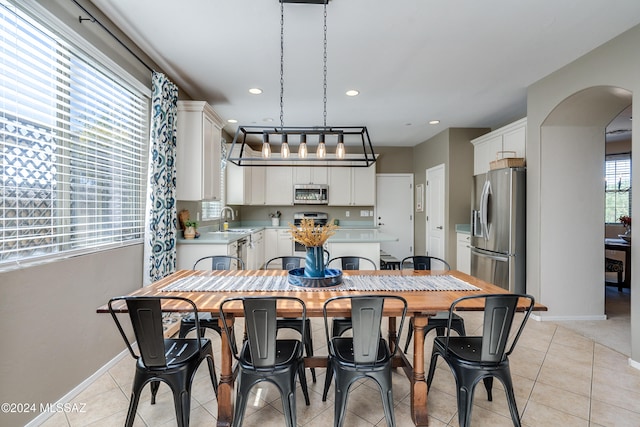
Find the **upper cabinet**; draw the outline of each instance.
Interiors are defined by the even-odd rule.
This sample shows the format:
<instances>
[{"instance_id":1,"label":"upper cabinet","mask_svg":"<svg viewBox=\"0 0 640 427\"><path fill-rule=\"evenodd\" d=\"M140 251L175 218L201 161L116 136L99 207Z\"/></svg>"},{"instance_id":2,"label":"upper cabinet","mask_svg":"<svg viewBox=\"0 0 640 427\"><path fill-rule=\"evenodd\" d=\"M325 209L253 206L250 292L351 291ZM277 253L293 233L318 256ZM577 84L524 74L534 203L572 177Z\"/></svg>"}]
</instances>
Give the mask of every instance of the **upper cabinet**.
<instances>
[{"instance_id":1,"label":"upper cabinet","mask_svg":"<svg viewBox=\"0 0 640 427\"><path fill-rule=\"evenodd\" d=\"M266 167L256 166L238 166L228 161L226 168L226 186L227 190L226 197L226 203L230 205L265 205ZM245 147L245 153L250 156L256 157L260 156L260 153L256 153L248 147ZM240 147L236 146L234 155L238 155ZM232 145L228 145L229 150Z\"/></svg>"},{"instance_id":2,"label":"upper cabinet","mask_svg":"<svg viewBox=\"0 0 640 427\"><path fill-rule=\"evenodd\" d=\"M325 185L328 184L328 168L322 166L320 167L298 167L294 168L294 174L293 178L294 180L293 184L321 184Z\"/></svg>"},{"instance_id":3,"label":"upper cabinet","mask_svg":"<svg viewBox=\"0 0 640 427\"><path fill-rule=\"evenodd\" d=\"M368 167L335 167L329 168L329 205L336 206L370 206L375 205L376 187L376 169L375 164Z\"/></svg>"},{"instance_id":4,"label":"upper cabinet","mask_svg":"<svg viewBox=\"0 0 640 427\"><path fill-rule=\"evenodd\" d=\"M486 173L489 169L490 162L494 160L499 152L510 152L505 157L519 157L526 158L526 131L527 119L524 118L515 122L486 134L471 141L474 146L474 175Z\"/></svg>"},{"instance_id":5,"label":"upper cabinet","mask_svg":"<svg viewBox=\"0 0 640 427\"><path fill-rule=\"evenodd\" d=\"M178 200L211 201L221 200L221 130L223 126L223 122L208 103L201 101L178 101L176 173L176 195Z\"/></svg>"}]
</instances>

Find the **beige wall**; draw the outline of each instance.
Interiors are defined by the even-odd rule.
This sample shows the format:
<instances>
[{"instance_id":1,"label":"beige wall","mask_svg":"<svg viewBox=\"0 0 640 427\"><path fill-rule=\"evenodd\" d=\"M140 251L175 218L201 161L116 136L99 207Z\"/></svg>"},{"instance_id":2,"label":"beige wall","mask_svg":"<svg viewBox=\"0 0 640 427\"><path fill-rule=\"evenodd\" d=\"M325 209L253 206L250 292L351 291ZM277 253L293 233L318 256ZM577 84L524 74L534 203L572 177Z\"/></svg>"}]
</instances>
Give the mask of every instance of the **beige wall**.
<instances>
[{"instance_id":1,"label":"beige wall","mask_svg":"<svg viewBox=\"0 0 640 427\"><path fill-rule=\"evenodd\" d=\"M632 54L640 44L640 25L628 31L529 87L528 100L527 162L528 166L527 253L527 288L542 303L549 306L550 312L541 314L543 318L557 318L580 319L581 306L594 310L588 314L587 319L603 309L595 307L604 292L603 279L603 216L595 220L591 212L601 213L602 198L577 199L586 193L580 190L581 185L572 178L562 188L567 197L559 197L557 184L573 173L582 174L581 165L588 167L595 161L593 150L600 150L599 159L603 158L604 147L578 146L573 140L573 132L561 135L562 129L553 129L554 124L544 123L557 106L576 94L589 93L595 88L610 87L609 95L587 105L584 111L588 112L595 107L606 108L607 102L614 102L632 93L632 100L637 100L640 93L640 56ZM631 298L632 360L640 361L640 298ZM632 250L634 273L640 270L640 251ZM640 198L634 198L632 210L640 213ZM633 121L633 135L640 135L640 123ZM580 230L566 239L560 230ZM640 186L640 174L633 174L633 187ZM637 277L632 277L632 296L637 289ZM633 151L638 151L638 138L632 138ZM604 138L604 123L600 123L597 132ZM632 166L634 170L640 170L640 165L636 156ZM580 272L585 269L594 274L590 278ZM574 123L574 127L589 125L582 123Z\"/></svg>"},{"instance_id":2,"label":"beige wall","mask_svg":"<svg viewBox=\"0 0 640 427\"><path fill-rule=\"evenodd\" d=\"M414 147L413 162L414 185L424 184L426 180L426 170L441 164L445 164L445 228L447 232L445 236L445 247L446 259L453 267L456 263L455 224L469 224L471 190L473 171L473 146L469 141L491 130L486 128L450 128L438 134L432 138ZM414 229L415 255L426 254L426 211L415 213Z\"/></svg>"}]
</instances>

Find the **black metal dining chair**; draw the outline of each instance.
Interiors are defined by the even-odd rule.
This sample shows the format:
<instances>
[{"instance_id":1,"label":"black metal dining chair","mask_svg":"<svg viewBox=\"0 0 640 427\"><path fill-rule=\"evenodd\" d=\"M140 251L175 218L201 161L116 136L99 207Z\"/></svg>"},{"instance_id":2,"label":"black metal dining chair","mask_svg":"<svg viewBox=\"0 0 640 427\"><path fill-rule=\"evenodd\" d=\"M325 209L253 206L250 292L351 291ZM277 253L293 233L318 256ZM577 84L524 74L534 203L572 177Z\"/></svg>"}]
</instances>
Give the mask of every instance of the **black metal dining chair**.
<instances>
[{"instance_id":1,"label":"black metal dining chair","mask_svg":"<svg viewBox=\"0 0 640 427\"><path fill-rule=\"evenodd\" d=\"M457 306L470 302L484 301L484 310L482 336L450 336L451 327L448 326L446 336L437 336L434 341L430 365L427 378L427 386L430 388L436 370L437 358L441 356L449 366L455 378L457 392L459 427L470 427L475 386L482 379L487 392L488 400L492 402L492 393L493 377L498 378L503 384L514 426L521 426L510 372L508 356L512 353L529 317L535 302L533 296L522 294L486 294L458 298L450 306L448 319L450 324ZM525 299L528 303L520 322L514 322L519 299Z\"/></svg>"},{"instance_id":2,"label":"black metal dining chair","mask_svg":"<svg viewBox=\"0 0 640 427\"><path fill-rule=\"evenodd\" d=\"M402 259L400 269L408 268L409 264L415 270L431 270L432 266L432 261L436 262L434 266L446 270L450 270L449 264L441 258L429 256L410 256ZM448 312L438 312L433 316L429 317L428 322L423 332L424 338L431 330L435 329L437 335L444 335L447 326ZM451 324L451 328L456 331L459 335L465 335L465 328L463 318L454 313ZM404 351L407 352L413 335L414 326L412 317L409 323L407 336Z\"/></svg>"},{"instance_id":3,"label":"black metal dining chair","mask_svg":"<svg viewBox=\"0 0 640 427\"><path fill-rule=\"evenodd\" d=\"M304 335L305 339L303 341L307 356L313 356L313 341L311 331L311 322L309 318L302 324L299 318L277 318L277 329L290 329L295 330L302 335L301 327L304 326ZM302 267L301 266L305 258L297 256L277 256L267 261L264 268L268 270L271 265L280 264L281 269L288 270ZM315 368L310 368L313 383L317 382Z\"/></svg>"},{"instance_id":4,"label":"black metal dining chair","mask_svg":"<svg viewBox=\"0 0 640 427\"><path fill-rule=\"evenodd\" d=\"M325 384L322 400L326 401L328 390L333 376L335 376L335 393L334 426L341 427L345 418L349 389L354 382L361 379L372 379L379 387L386 420L388 426L395 426L391 373L393 357L398 350L397 344L391 349L388 342L382 337L381 322L385 303L399 303L403 308L398 333L401 334L407 309L407 302L403 297L392 295L359 295L357 296L341 296L328 299L323 306L323 314L329 354ZM332 305L342 303L349 299L351 306L351 316L354 333L352 337L330 336L329 331L328 313Z\"/></svg>"},{"instance_id":5,"label":"black metal dining chair","mask_svg":"<svg viewBox=\"0 0 640 427\"><path fill-rule=\"evenodd\" d=\"M296 414L295 379L299 377L306 405L310 404L305 374L302 346L305 336L302 325L302 340L286 339L277 339L276 319L278 302L283 302L288 305L295 304L299 306L301 324L306 321L306 307L303 301L296 297L239 297L225 299L220 306L220 316L223 320L224 330L229 338L229 343L233 357L237 360L238 375L236 381L236 393L233 426L241 426L252 387L262 381L267 381L275 384L280 392L287 427L296 427ZM245 321L246 339L238 352L235 342L231 340L231 332L227 325L227 307L235 302L242 303Z\"/></svg>"},{"instance_id":6,"label":"black metal dining chair","mask_svg":"<svg viewBox=\"0 0 640 427\"><path fill-rule=\"evenodd\" d=\"M233 256L219 255L202 257L194 263L193 270L196 270L205 266L209 269L208 265L210 262L211 270L230 270L235 262L238 270L244 270L245 266L243 260ZM204 336L206 328L214 330L221 336L222 330L218 322L218 315L215 313L209 313L199 312L198 314L201 331L201 335ZM195 319L194 315L189 314L181 319L179 333L179 337L183 338L196 327Z\"/></svg>"},{"instance_id":7,"label":"black metal dining chair","mask_svg":"<svg viewBox=\"0 0 640 427\"><path fill-rule=\"evenodd\" d=\"M156 396L161 381L167 383L173 393L178 427L188 427L190 418L191 386L195 373L203 360L207 360L214 392L217 396L217 385L211 339L201 337L198 321L196 305L189 299L171 296L162 297L146 296L112 297L108 303L108 309L132 357L137 360L129 407L125 424L128 427L133 425L141 393L147 383L151 383L151 405L155 404ZM164 338L162 303L177 303L184 310L186 305L193 314L196 324L196 339L176 338ZM133 344L128 338L118 317L113 304L119 301L125 301L139 353L134 352Z\"/></svg>"},{"instance_id":8,"label":"black metal dining chair","mask_svg":"<svg viewBox=\"0 0 640 427\"><path fill-rule=\"evenodd\" d=\"M375 262L368 258L357 256L341 256L339 257L335 257L329 260L327 264L328 265L335 261L341 262L340 263L342 270L360 270L361 262L374 271L376 268ZM347 317L337 317L332 320L332 336L340 336L352 328L351 319Z\"/></svg>"}]
</instances>

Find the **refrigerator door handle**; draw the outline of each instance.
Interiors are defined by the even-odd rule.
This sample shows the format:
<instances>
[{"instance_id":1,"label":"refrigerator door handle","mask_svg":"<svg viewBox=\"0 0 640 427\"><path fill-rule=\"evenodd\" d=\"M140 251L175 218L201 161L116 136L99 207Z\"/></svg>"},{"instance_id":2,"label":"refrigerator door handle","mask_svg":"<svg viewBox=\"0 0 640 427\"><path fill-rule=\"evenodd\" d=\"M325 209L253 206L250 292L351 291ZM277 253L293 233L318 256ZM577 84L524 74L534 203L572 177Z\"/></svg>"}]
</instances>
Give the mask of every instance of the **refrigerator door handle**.
<instances>
[{"instance_id":1,"label":"refrigerator door handle","mask_svg":"<svg viewBox=\"0 0 640 427\"><path fill-rule=\"evenodd\" d=\"M491 184L488 179L484 184L481 196L480 207L480 213L481 217L480 221L483 235L487 240L489 236L488 221L488 205L489 197L491 193Z\"/></svg>"},{"instance_id":2,"label":"refrigerator door handle","mask_svg":"<svg viewBox=\"0 0 640 427\"><path fill-rule=\"evenodd\" d=\"M477 248L471 248L471 253L479 257L489 258L494 259L500 261L506 262L510 261L508 256L503 254L493 253L481 250Z\"/></svg>"}]
</instances>

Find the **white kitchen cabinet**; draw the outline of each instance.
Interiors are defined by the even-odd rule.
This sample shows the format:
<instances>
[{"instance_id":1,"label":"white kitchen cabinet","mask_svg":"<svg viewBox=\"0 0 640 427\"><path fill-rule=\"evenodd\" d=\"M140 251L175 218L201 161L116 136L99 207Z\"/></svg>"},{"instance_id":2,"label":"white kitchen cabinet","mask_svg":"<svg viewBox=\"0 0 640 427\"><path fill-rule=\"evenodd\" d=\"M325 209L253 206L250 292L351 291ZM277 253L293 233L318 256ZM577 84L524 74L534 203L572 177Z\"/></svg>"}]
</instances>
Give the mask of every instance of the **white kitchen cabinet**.
<instances>
[{"instance_id":1,"label":"white kitchen cabinet","mask_svg":"<svg viewBox=\"0 0 640 427\"><path fill-rule=\"evenodd\" d=\"M179 270L184 269L191 270L197 260L205 256L224 255L237 256L237 242L233 242L228 244L180 244L176 245L176 249L177 267Z\"/></svg>"},{"instance_id":2,"label":"white kitchen cabinet","mask_svg":"<svg viewBox=\"0 0 640 427\"><path fill-rule=\"evenodd\" d=\"M176 195L178 200L199 200L215 201L221 199L221 130L224 123L207 102L201 101L178 101L177 131L176 178Z\"/></svg>"},{"instance_id":3,"label":"white kitchen cabinet","mask_svg":"<svg viewBox=\"0 0 640 427\"><path fill-rule=\"evenodd\" d=\"M265 264L270 259L281 256L293 256L293 243L291 239L291 235L288 229L268 228L264 230L264 260Z\"/></svg>"},{"instance_id":4,"label":"white kitchen cabinet","mask_svg":"<svg viewBox=\"0 0 640 427\"><path fill-rule=\"evenodd\" d=\"M457 233L457 250L456 269L464 273L470 274L471 255L470 246L470 234L466 233Z\"/></svg>"},{"instance_id":5,"label":"white kitchen cabinet","mask_svg":"<svg viewBox=\"0 0 640 427\"><path fill-rule=\"evenodd\" d=\"M286 166L276 166L272 167L265 167L266 171L265 183L265 204L270 205L293 205L293 171L294 167Z\"/></svg>"},{"instance_id":6,"label":"white kitchen cabinet","mask_svg":"<svg viewBox=\"0 0 640 427\"><path fill-rule=\"evenodd\" d=\"M471 141L474 146L474 175L486 173L489 169L489 165L491 161L496 160L497 153L503 151L512 151L507 156L526 158L526 129L527 119L524 118L515 122L486 134Z\"/></svg>"},{"instance_id":7,"label":"white kitchen cabinet","mask_svg":"<svg viewBox=\"0 0 640 427\"><path fill-rule=\"evenodd\" d=\"M227 192L226 203L229 205L265 205L265 167L257 166L238 166L228 161L226 171L226 184ZM254 152L249 148L245 146L245 155L250 156L257 156L260 154ZM236 146L234 151L238 151L239 147Z\"/></svg>"},{"instance_id":8,"label":"white kitchen cabinet","mask_svg":"<svg viewBox=\"0 0 640 427\"><path fill-rule=\"evenodd\" d=\"M328 184L328 167L295 167L293 176L294 184L320 184L324 185Z\"/></svg>"},{"instance_id":9,"label":"white kitchen cabinet","mask_svg":"<svg viewBox=\"0 0 640 427\"><path fill-rule=\"evenodd\" d=\"M370 206L375 205L376 186L375 165L367 167L334 167L329 169L329 205L334 206Z\"/></svg>"}]
</instances>

